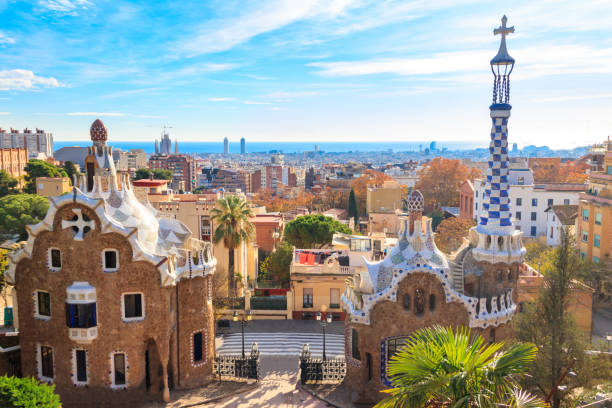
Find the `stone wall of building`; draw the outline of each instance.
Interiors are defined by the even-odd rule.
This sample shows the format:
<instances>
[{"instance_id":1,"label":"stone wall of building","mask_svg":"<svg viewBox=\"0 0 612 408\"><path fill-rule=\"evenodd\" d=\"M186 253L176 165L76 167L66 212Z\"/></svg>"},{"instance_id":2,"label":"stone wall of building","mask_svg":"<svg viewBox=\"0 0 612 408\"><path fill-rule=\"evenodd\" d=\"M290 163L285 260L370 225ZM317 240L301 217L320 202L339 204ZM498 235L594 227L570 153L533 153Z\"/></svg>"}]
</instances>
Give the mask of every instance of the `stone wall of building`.
<instances>
[{"instance_id":1,"label":"stone wall of building","mask_svg":"<svg viewBox=\"0 0 612 408\"><path fill-rule=\"evenodd\" d=\"M454 302L447 303L445 299L445 293L439 279L433 275L425 273L414 273L407 276L398 286L397 302L383 301L374 306L371 316L371 325L353 324L347 323L347 371L345 383L352 391L352 401L369 404L381 400L385 395L379 391L387 388L382 379L383 365L384 341L389 338L407 336L419 329L436 325L456 327L461 326L467 326L469 322L468 312L460 303ZM507 337L511 334L509 328L504 325L495 328L493 333L490 329L472 329L472 333L482 335L485 341L489 341L489 336L493 334L496 341ZM415 289L421 289L425 297L424 311L420 315L415 312ZM350 340L353 328L357 333L360 362L351 358L351 347ZM430 310L429 295L435 296L434 309ZM409 309L404 308L405 294L410 296ZM371 362L370 368L367 362Z\"/></svg>"}]
</instances>

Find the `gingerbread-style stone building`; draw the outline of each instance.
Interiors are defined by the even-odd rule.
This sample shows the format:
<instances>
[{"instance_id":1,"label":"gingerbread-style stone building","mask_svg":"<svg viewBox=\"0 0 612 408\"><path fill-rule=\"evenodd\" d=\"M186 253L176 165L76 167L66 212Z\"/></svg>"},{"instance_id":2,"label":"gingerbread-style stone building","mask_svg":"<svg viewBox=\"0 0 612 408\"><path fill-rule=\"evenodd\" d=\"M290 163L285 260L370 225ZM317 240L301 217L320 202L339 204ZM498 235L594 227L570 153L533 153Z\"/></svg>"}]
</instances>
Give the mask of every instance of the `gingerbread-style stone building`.
<instances>
[{"instance_id":1,"label":"gingerbread-style stone building","mask_svg":"<svg viewBox=\"0 0 612 408\"><path fill-rule=\"evenodd\" d=\"M490 108L492 121L489 167L486 174L487 184L482 212L477 226L470 231L470 239L449 260L436 247L430 221L422 221L423 198L420 192L414 190L408 197L405 212L399 215L402 225L398 243L380 263L367 263L368 269L355 278L342 297L347 314L345 329L347 372L344 381L355 402L372 403L385 397L380 391L392 384L387 374L387 366L390 359L415 330L434 325L471 327L473 333L482 335L488 341L500 340L511 336L509 324L516 311L518 273L526 252L522 244L522 233L513 226L508 195L508 179L507 121L510 115L509 94L509 75L514 64L506 49L505 36L515 29L506 27L505 15L501 27L494 32L502 34L502 42L498 54L490 63L495 76L493 102Z\"/></svg>"},{"instance_id":2,"label":"gingerbread-style stone building","mask_svg":"<svg viewBox=\"0 0 612 408\"><path fill-rule=\"evenodd\" d=\"M17 317L21 355L22 373L55 384L65 406L99 402L112 406L152 399L168 400L171 390L202 385L211 380L214 351L212 279L216 264L209 245L192 238L189 229L177 220L156 217L156 210L137 201L127 175L118 175L114 168L111 147L106 146L107 130L102 121L96 120L91 128L92 146L86 159L86 171L71 192L58 197L49 197L50 207L46 216L39 224L28 227L29 237L21 249L13 254L6 278L15 285Z\"/></svg>"}]
</instances>

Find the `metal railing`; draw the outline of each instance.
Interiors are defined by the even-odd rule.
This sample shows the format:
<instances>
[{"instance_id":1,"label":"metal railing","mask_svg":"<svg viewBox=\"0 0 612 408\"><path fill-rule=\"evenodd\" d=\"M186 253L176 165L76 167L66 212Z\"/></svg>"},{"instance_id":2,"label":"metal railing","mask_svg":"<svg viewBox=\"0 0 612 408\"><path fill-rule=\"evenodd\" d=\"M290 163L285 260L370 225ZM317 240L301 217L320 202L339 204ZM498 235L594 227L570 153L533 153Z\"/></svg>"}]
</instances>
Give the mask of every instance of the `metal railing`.
<instances>
[{"instance_id":1,"label":"metal railing","mask_svg":"<svg viewBox=\"0 0 612 408\"><path fill-rule=\"evenodd\" d=\"M230 379L254 379L258 381L261 377L260 370L259 353L257 343L254 343L250 354L243 358L242 356L236 355L217 355L214 360L214 374L220 382L224 377Z\"/></svg>"},{"instance_id":2,"label":"metal railing","mask_svg":"<svg viewBox=\"0 0 612 408\"><path fill-rule=\"evenodd\" d=\"M299 360L300 374L300 380L302 384L334 384L342 382L346 374L346 359L327 359L325 360L311 357L308 344L305 344Z\"/></svg>"}]
</instances>

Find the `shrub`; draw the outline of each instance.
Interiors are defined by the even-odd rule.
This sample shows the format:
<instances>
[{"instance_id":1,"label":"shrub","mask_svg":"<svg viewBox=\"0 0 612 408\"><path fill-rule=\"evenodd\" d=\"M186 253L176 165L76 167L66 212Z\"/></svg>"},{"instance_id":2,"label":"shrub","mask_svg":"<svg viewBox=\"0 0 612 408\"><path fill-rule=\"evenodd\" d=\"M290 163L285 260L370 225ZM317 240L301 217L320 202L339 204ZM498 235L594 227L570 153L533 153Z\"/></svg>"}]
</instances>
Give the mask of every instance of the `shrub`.
<instances>
[{"instance_id":1,"label":"shrub","mask_svg":"<svg viewBox=\"0 0 612 408\"><path fill-rule=\"evenodd\" d=\"M0 407L19 407L28 408L32 407L51 408L57 408L61 407L59 396L54 393L54 385L43 384L32 378L23 378L2 376L0 379Z\"/></svg>"}]
</instances>

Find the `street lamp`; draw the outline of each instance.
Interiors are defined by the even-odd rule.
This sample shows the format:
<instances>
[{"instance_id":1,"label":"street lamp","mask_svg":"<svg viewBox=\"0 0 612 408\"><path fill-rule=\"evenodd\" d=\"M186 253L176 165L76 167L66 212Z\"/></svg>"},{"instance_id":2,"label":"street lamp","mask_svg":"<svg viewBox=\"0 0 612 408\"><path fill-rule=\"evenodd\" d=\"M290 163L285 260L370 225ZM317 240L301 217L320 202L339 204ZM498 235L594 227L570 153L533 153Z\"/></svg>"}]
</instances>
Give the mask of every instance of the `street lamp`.
<instances>
[{"instance_id":1,"label":"street lamp","mask_svg":"<svg viewBox=\"0 0 612 408\"><path fill-rule=\"evenodd\" d=\"M246 325L247 326L252 319L252 314L250 310L245 314L241 315L241 319L239 319L238 311L234 311L233 316L233 321L235 322L239 322L241 326L242 340L242 357L244 360L245 356L244 331Z\"/></svg>"},{"instance_id":2,"label":"street lamp","mask_svg":"<svg viewBox=\"0 0 612 408\"><path fill-rule=\"evenodd\" d=\"M325 332L326 326L332 322L332 314L328 312L324 318L322 320L322 314L321 312L317 312L316 318L320 323L323 329L323 360L326 361L326 345Z\"/></svg>"}]
</instances>

